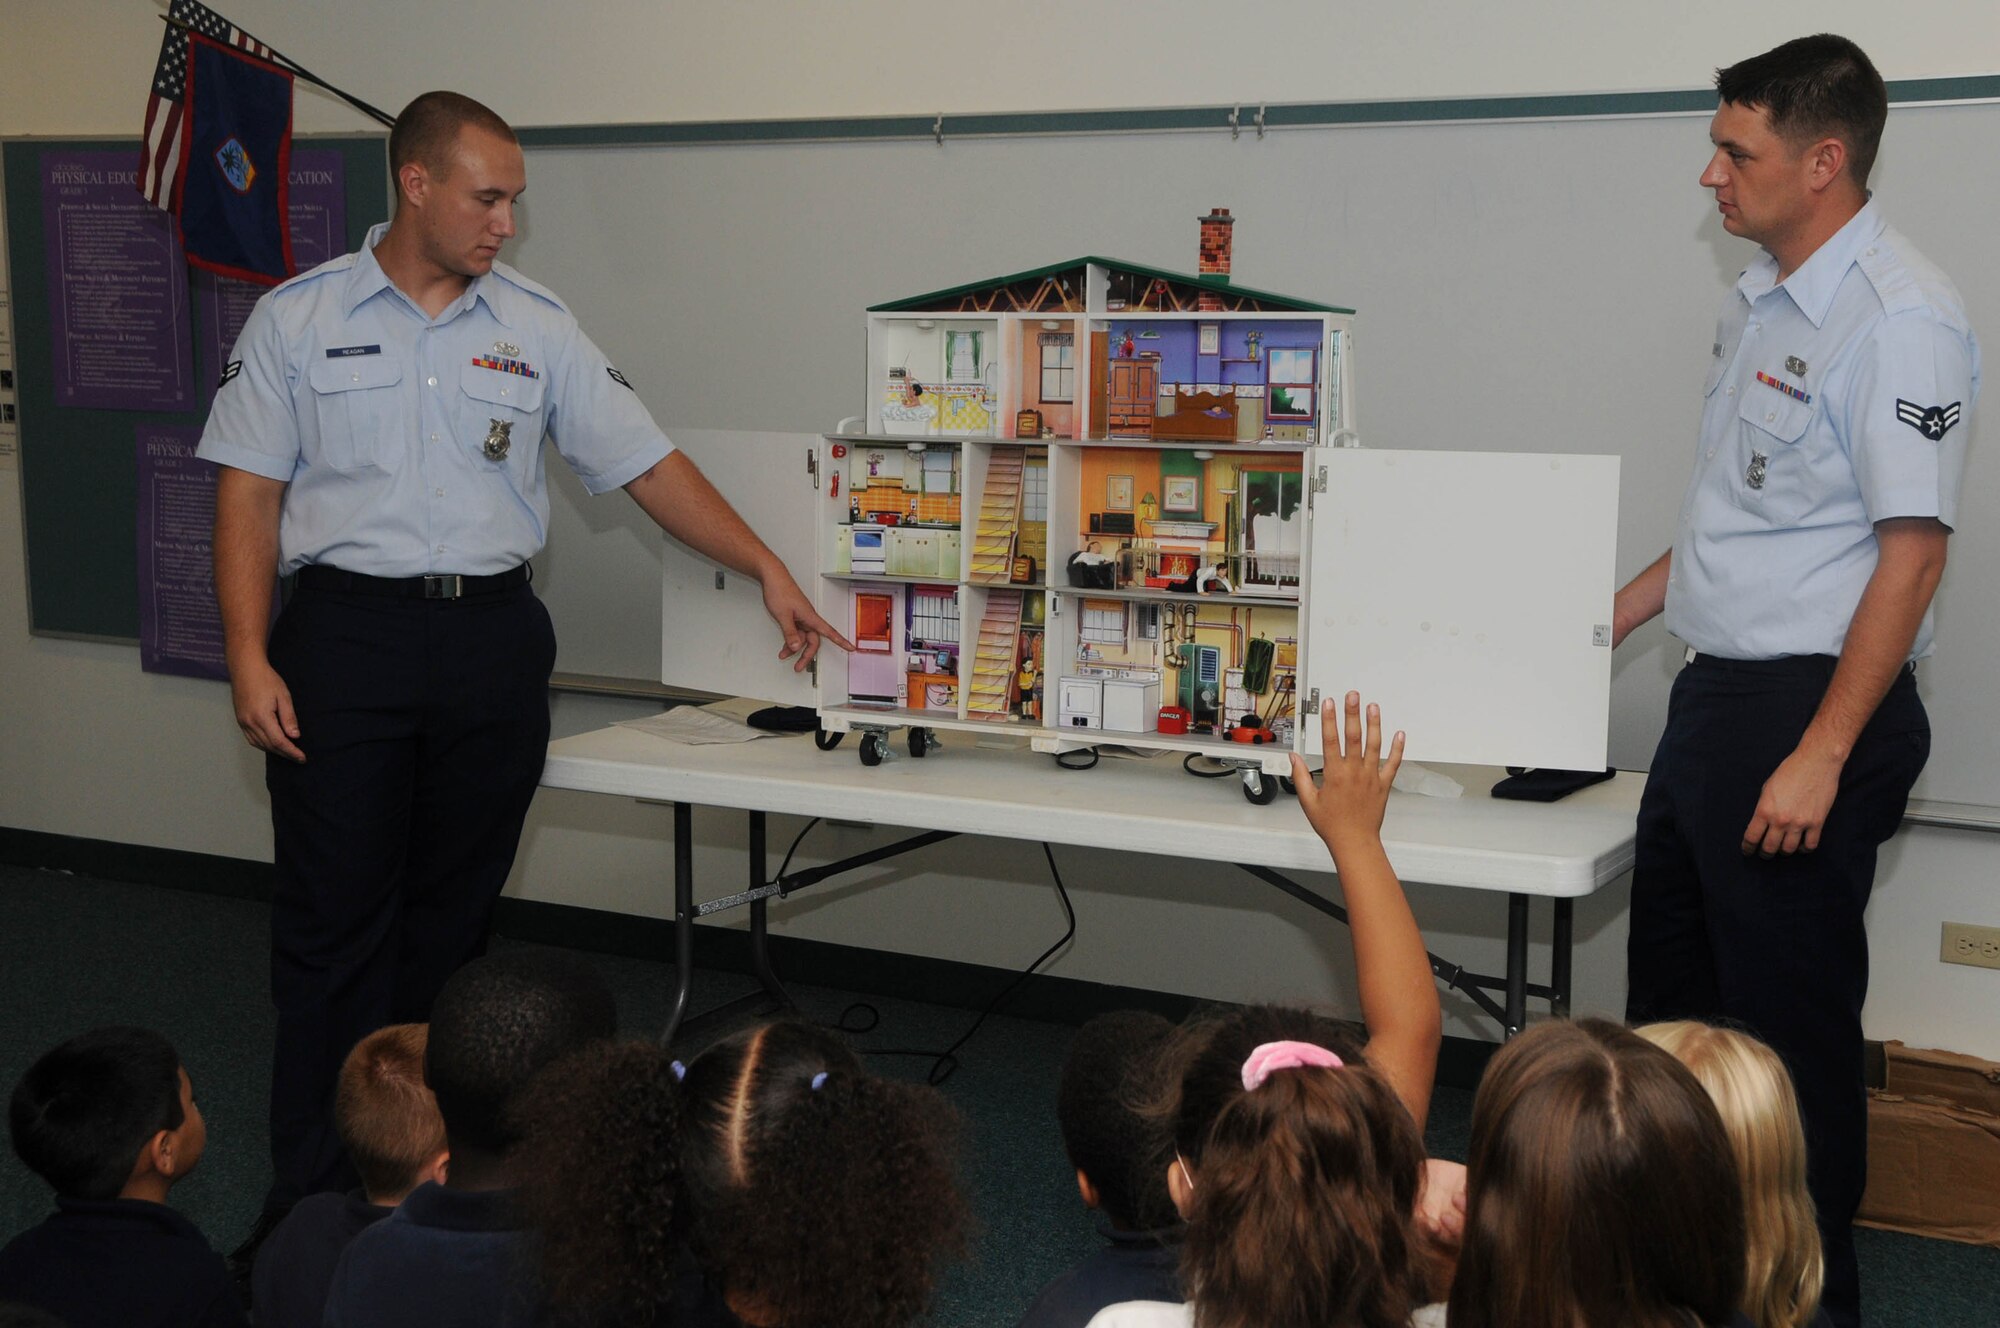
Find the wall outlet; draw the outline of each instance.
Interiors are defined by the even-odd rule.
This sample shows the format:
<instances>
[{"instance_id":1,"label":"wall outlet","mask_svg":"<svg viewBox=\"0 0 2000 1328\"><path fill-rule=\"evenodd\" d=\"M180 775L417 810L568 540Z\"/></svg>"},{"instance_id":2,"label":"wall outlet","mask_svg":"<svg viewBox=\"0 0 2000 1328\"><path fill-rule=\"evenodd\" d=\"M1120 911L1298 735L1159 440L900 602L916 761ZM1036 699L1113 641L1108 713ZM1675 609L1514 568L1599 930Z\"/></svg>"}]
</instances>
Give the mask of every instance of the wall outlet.
<instances>
[{"instance_id":1,"label":"wall outlet","mask_svg":"<svg viewBox=\"0 0 2000 1328\"><path fill-rule=\"evenodd\" d=\"M1947 922L1942 927L1941 961L1945 962L2000 969L2000 928Z\"/></svg>"}]
</instances>

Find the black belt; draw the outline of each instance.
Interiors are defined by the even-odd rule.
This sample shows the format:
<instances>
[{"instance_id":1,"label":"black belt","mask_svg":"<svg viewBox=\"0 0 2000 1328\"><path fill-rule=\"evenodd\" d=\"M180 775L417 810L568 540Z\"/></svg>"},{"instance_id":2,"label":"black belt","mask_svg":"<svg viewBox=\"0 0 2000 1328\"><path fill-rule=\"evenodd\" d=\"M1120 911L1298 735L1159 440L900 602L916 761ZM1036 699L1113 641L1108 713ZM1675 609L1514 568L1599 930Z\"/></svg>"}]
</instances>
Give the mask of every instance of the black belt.
<instances>
[{"instance_id":1,"label":"black belt","mask_svg":"<svg viewBox=\"0 0 2000 1328\"><path fill-rule=\"evenodd\" d=\"M300 568L295 577L295 586L306 589L392 597L449 600L499 593L527 585L531 579L531 568L525 563L506 572L490 575L437 574L397 578L382 577L350 572L333 566L311 565Z\"/></svg>"},{"instance_id":2,"label":"black belt","mask_svg":"<svg viewBox=\"0 0 2000 1328\"><path fill-rule=\"evenodd\" d=\"M1686 653L1687 665L1736 673L1783 677L1802 677L1826 680L1831 678L1839 662L1838 657L1830 655L1804 655L1752 660L1734 659L1701 653L1689 648ZM1903 673L1914 674L1915 663L1904 664Z\"/></svg>"}]
</instances>

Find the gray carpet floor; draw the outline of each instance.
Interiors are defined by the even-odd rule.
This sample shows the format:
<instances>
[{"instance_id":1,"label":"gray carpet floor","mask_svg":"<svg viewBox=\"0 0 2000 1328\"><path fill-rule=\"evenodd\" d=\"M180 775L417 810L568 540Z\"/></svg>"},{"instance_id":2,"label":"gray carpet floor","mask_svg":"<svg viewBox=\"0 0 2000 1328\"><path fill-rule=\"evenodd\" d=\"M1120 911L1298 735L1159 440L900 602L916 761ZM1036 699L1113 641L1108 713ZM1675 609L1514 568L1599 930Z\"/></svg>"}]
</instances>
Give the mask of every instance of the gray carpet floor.
<instances>
[{"instance_id":1,"label":"gray carpet floor","mask_svg":"<svg viewBox=\"0 0 2000 1328\"><path fill-rule=\"evenodd\" d=\"M0 1091L8 1091L35 1056L74 1032L109 1023L139 1023L162 1031L179 1047L209 1126L209 1150L198 1171L174 1191L174 1201L225 1251L249 1229L267 1182L264 1110L272 1020L266 996L269 910L258 903L0 866ZM1079 1205L1054 1118L1056 1087L1070 1028L997 1014L959 1054L961 1067L944 1088L968 1119L964 1174L979 1220L972 1257L948 1276L932 1317L937 1326L1012 1324L1042 1283L1089 1253L1097 1241L1091 1218ZM2000 1325L2000 1250L1865 1230L1859 1232L1868 1322L1881 1328ZM967 1010L811 988L793 990L809 1015L830 1021L864 998L880 1012L880 1024L856 1042L863 1046L942 1047L956 1039L973 1017ZM619 997L622 1027L633 1034L656 1031L666 1020L672 968L664 962L595 956ZM45 1188L10 1155L0 1161L0 1242L41 1219L51 1207ZM1434 1098L1429 1144L1441 1157L1464 1157L1471 1094L1442 1088ZM697 1011L754 988L743 975L701 972L694 992ZM882 1072L921 1079L927 1062L883 1057Z\"/></svg>"}]
</instances>

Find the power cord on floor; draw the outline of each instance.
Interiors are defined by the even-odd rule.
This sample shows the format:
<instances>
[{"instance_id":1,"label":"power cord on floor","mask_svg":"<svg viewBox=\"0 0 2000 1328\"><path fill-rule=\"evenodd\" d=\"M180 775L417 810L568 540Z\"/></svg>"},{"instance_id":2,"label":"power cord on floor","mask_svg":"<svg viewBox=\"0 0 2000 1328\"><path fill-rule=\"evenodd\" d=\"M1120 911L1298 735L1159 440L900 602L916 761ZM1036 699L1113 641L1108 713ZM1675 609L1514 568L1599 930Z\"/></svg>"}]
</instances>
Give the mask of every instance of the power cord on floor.
<instances>
[{"instance_id":1,"label":"power cord on floor","mask_svg":"<svg viewBox=\"0 0 2000 1328\"><path fill-rule=\"evenodd\" d=\"M1049 844L1043 843L1043 849L1066 921L1065 932L987 1003L963 1034L943 1050L907 1048L859 1048L862 1055L885 1056L930 1057L933 1062L925 1081L935 1087L947 1081L960 1065L956 1054L1010 995L1074 938L1077 918ZM873 1031L880 1023L880 1013L868 1002L854 1002L844 1009L831 1026L844 1033L857 1036ZM771 884L783 882L791 860L807 834L820 823L820 817L809 820L792 841Z\"/></svg>"},{"instance_id":2,"label":"power cord on floor","mask_svg":"<svg viewBox=\"0 0 2000 1328\"><path fill-rule=\"evenodd\" d=\"M1183 770L1197 777L1207 779L1222 778L1239 773L1237 766L1224 763L1219 763L1205 754L1197 752L1190 752L1183 759ZM1207 763L1207 768L1197 767L1197 762Z\"/></svg>"},{"instance_id":3,"label":"power cord on floor","mask_svg":"<svg viewBox=\"0 0 2000 1328\"><path fill-rule=\"evenodd\" d=\"M1046 962L1071 941L1076 933L1076 916L1049 844L1043 843L1043 848L1066 920L1065 932L987 1003L963 1034L943 1050L908 1048L862 1048L861 1054L875 1056L929 1057L933 1061L925 1082L937 1087L946 1082L960 1065L956 1054L975 1034L989 1016ZM843 1011L835 1026L844 1032L857 1033L870 1031L879 1024L880 1014L867 1002L856 1002ZM866 1015L867 1024L850 1024L850 1016Z\"/></svg>"}]
</instances>

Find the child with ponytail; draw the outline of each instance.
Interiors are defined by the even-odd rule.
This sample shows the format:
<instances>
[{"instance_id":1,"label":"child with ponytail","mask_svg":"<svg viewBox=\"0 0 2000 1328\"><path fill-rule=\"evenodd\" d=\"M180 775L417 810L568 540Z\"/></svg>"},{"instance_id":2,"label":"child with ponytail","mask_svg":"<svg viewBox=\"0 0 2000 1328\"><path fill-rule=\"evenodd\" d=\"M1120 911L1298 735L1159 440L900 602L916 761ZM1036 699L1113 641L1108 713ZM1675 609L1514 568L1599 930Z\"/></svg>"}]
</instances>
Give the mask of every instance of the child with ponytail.
<instances>
[{"instance_id":1,"label":"child with ponytail","mask_svg":"<svg viewBox=\"0 0 2000 1328\"><path fill-rule=\"evenodd\" d=\"M1349 913L1367 1043L1331 1019L1298 1009L1255 1006L1183 1027L1169 1053L1169 1088L1157 1107L1175 1143L1168 1188L1187 1222L1181 1272L1188 1303L1130 1302L1100 1311L1091 1328L1268 1328L1405 1328L1426 1300L1413 1214L1425 1179L1422 1134L1441 1036L1441 1010L1423 941L1382 845L1380 828L1404 744L1398 732L1383 760L1380 715L1350 692L1341 713L1330 700L1321 711L1326 764L1319 788L1295 757L1294 776L1303 810L1332 853Z\"/></svg>"},{"instance_id":2,"label":"child with ponytail","mask_svg":"<svg viewBox=\"0 0 2000 1328\"><path fill-rule=\"evenodd\" d=\"M745 1029L709 1047L684 1066L651 1044L625 1043L574 1057L545 1079L525 1109L532 1146L524 1160L523 1199L541 1235L543 1288L556 1323L662 1323L687 1328L900 1328L924 1312L943 1262L964 1249L968 1214L951 1165L957 1114L934 1089L881 1079L865 1069L840 1034L803 1021L783 1020Z\"/></svg>"}]
</instances>

